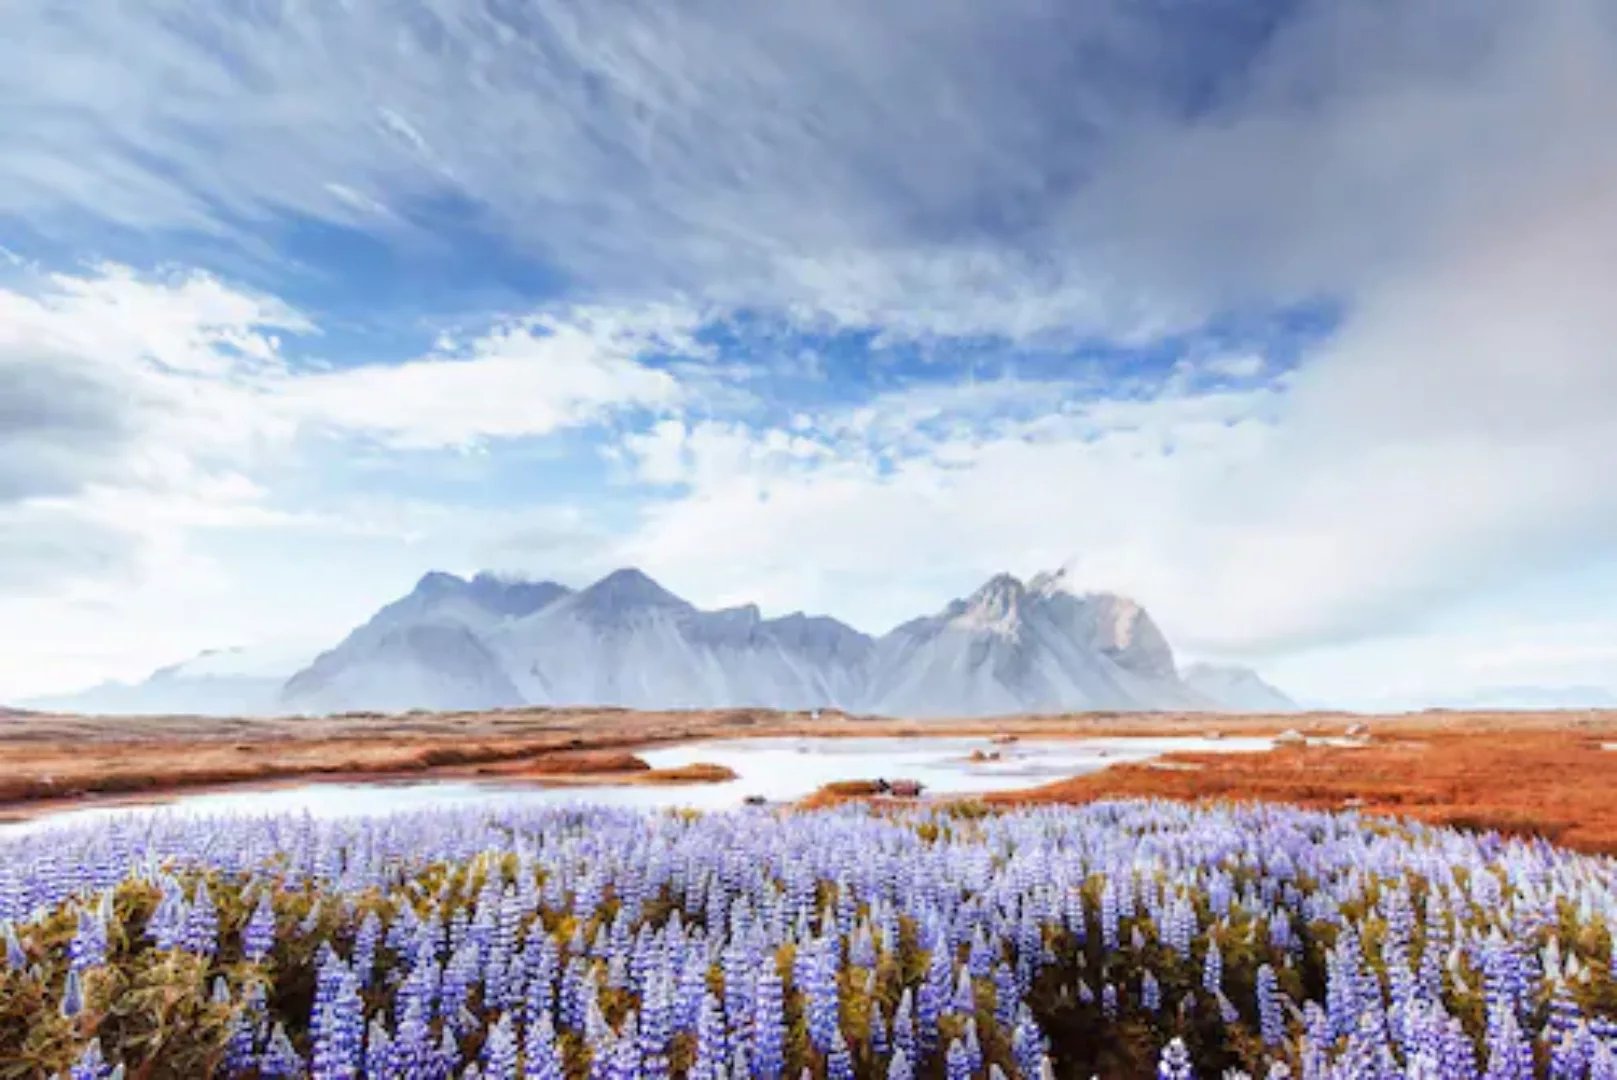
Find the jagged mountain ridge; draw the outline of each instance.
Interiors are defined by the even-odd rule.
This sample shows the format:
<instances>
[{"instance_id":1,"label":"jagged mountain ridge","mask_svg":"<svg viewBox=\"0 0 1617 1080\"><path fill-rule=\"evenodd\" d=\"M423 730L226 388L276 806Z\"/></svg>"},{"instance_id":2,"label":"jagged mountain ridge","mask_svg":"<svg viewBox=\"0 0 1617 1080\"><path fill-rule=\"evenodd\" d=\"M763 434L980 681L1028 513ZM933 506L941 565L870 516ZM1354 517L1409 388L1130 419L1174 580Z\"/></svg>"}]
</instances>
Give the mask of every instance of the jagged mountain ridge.
<instances>
[{"instance_id":1,"label":"jagged mountain ridge","mask_svg":"<svg viewBox=\"0 0 1617 1080\"><path fill-rule=\"evenodd\" d=\"M955 601L938 614L907 622L879 641L868 691L868 711L892 715L977 715L1086 709L1198 708L1207 706L1179 684L1166 643L1143 613L1120 598L1104 595L1080 597L1065 591L1058 577L1040 577L1029 587L1010 575L1001 573L967 599Z\"/></svg>"},{"instance_id":2,"label":"jagged mountain ridge","mask_svg":"<svg viewBox=\"0 0 1617 1080\"><path fill-rule=\"evenodd\" d=\"M860 671L871 646L870 638L837 621L798 614L766 620L754 605L704 612L670 593L638 570L619 570L591 586L497 629L490 646L503 658L525 700L537 704L606 704L642 708L695 708L747 705L787 708L856 707Z\"/></svg>"},{"instance_id":3,"label":"jagged mountain ridge","mask_svg":"<svg viewBox=\"0 0 1617 1080\"><path fill-rule=\"evenodd\" d=\"M505 704L606 705L640 708L819 707L914 717L964 716L1108 709L1216 710L1228 707L1180 678L1166 638L1139 605L1122 596L1072 591L1062 573L1041 574L1025 583L1008 574L997 575L976 592L875 639L828 616L790 615L766 620L754 604L705 612L636 570L625 568L575 592L553 583L506 583L504 589L526 588L528 603L510 604L492 581L432 576L289 682L283 699L289 709L305 711L405 707L396 688L405 687L418 708L490 708ZM452 673L437 650L392 644L403 624L452 625L487 648L470 663L470 645L458 646Z\"/></svg>"},{"instance_id":4,"label":"jagged mountain ridge","mask_svg":"<svg viewBox=\"0 0 1617 1080\"><path fill-rule=\"evenodd\" d=\"M308 713L480 709L535 705L607 705L646 708L766 707L787 709L834 708L852 712L921 717L1148 709L1214 711L1245 706L1216 698L1217 684L1198 685L1178 671L1170 644L1142 607L1122 596L1074 591L1060 571L1023 581L1000 573L971 595L874 638L828 616L797 613L766 619L754 604L705 612L637 570L625 568L577 591L555 582L518 581L481 573L468 579L435 571L269 692L255 686L256 712ZM202 709L164 711L235 711L210 698Z\"/></svg>"}]
</instances>

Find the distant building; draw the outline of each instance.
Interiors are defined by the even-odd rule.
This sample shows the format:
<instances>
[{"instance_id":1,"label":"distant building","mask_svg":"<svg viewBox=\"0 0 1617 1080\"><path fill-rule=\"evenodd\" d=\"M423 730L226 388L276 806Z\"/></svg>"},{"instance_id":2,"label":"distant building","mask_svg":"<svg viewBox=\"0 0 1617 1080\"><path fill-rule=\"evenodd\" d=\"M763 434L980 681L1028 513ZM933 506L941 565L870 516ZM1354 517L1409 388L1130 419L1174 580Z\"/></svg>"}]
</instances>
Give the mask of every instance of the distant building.
<instances>
[{"instance_id":1,"label":"distant building","mask_svg":"<svg viewBox=\"0 0 1617 1080\"><path fill-rule=\"evenodd\" d=\"M911 798L919 796L924 788L920 781L908 779L897 779L888 783L888 792L895 797Z\"/></svg>"}]
</instances>

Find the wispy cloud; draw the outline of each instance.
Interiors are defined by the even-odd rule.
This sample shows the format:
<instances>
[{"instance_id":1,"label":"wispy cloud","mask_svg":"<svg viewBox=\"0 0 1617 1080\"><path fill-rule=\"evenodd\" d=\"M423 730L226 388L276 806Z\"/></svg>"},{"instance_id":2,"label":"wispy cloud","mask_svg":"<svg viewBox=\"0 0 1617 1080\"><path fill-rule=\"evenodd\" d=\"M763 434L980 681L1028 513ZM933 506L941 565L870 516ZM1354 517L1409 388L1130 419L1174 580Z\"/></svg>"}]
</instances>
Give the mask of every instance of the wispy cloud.
<instances>
[{"instance_id":1,"label":"wispy cloud","mask_svg":"<svg viewBox=\"0 0 1617 1080\"><path fill-rule=\"evenodd\" d=\"M375 0L340 6L171 2L99 10L31 4L9 11L0 99L12 121L0 174L0 208L59 231L89 217L151 229L261 230L282 214L366 228L433 230L447 205L561 270L581 289L609 292L679 286L720 302L759 303L894 333L1151 333L1232 304L1352 290L1381 273L1419 263L1543 186L1608 176L1614 82L1609 8L1595 0L1536 5L1448 2L1405 8L1379 4L1059 2L758 5L391 3ZM369 204L389 206L400 222L378 222Z\"/></svg>"}]
</instances>

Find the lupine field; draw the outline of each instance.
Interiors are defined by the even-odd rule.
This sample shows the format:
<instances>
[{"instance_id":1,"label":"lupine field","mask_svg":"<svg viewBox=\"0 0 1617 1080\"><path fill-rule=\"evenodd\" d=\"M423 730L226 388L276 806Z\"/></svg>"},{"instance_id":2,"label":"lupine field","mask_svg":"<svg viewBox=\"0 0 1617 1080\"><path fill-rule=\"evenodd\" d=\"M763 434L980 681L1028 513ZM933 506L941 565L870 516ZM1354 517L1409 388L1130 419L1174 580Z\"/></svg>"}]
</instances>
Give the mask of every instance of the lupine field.
<instances>
[{"instance_id":1,"label":"lupine field","mask_svg":"<svg viewBox=\"0 0 1617 1080\"><path fill-rule=\"evenodd\" d=\"M1038 1077L1617 1078L1617 863L1531 842L1285 808L1193 807L1141 801L989 814L971 807L781 813L758 809L701 815L596 809L464 810L328 822L301 816L202 820L151 813L0 839L0 1077L352 1077L1033 1078Z\"/></svg>"}]
</instances>

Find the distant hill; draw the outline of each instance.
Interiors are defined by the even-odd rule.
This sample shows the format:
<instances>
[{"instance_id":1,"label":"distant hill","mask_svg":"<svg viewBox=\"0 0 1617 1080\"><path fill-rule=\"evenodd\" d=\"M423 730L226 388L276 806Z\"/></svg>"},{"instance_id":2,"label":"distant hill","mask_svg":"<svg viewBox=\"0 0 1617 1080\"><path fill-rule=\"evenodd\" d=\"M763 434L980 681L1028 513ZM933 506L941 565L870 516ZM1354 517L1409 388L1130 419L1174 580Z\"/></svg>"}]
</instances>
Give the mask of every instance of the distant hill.
<instances>
[{"instance_id":1,"label":"distant hill","mask_svg":"<svg viewBox=\"0 0 1617 1080\"><path fill-rule=\"evenodd\" d=\"M1299 705L1249 668L1235 665L1198 663L1185 666L1181 674L1187 684L1205 697L1217 702L1225 711L1266 713L1299 711Z\"/></svg>"},{"instance_id":2,"label":"distant hill","mask_svg":"<svg viewBox=\"0 0 1617 1080\"><path fill-rule=\"evenodd\" d=\"M312 650L291 646L210 649L190 659L162 668L138 683L108 681L79 692L25 700L19 704L37 711L116 715L180 714L262 716L284 712L280 697L288 674L307 663Z\"/></svg>"}]
</instances>

